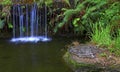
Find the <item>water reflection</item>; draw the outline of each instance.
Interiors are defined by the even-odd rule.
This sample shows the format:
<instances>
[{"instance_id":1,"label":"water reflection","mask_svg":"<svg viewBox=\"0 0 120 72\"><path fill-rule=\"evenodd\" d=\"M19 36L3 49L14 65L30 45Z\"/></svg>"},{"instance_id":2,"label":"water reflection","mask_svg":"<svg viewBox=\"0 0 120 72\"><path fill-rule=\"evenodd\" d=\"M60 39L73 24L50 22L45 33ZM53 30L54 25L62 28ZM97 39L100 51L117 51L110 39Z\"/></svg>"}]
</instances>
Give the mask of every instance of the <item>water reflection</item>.
<instances>
[{"instance_id":1,"label":"water reflection","mask_svg":"<svg viewBox=\"0 0 120 72\"><path fill-rule=\"evenodd\" d=\"M23 44L19 43L17 44L13 43L9 43L4 40L0 40L0 72L72 72L70 68L64 63L62 58L63 54L64 53L60 50L69 42L67 39L54 39L53 41L45 43L40 42L35 44L36 43L25 43Z\"/></svg>"}]
</instances>

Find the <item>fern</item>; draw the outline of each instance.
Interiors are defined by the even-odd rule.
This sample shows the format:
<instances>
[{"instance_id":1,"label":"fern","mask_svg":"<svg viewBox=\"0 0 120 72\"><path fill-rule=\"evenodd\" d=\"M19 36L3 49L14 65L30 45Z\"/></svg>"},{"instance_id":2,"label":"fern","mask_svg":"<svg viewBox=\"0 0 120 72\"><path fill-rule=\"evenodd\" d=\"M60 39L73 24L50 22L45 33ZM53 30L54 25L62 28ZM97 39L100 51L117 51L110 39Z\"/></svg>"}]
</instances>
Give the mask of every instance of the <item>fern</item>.
<instances>
[{"instance_id":1,"label":"fern","mask_svg":"<svg viewBox=\"0 0 120 72\"><path fill-rule=\"evenodd\" d=\"M108 26L106 25L111 24L110 22L117 20L119 20L120 18L120 2L118 1L111 3L110 4L108 0L86 0L81 2L77 0L76 1L76 6L73 8L65 8L61 9L65 12L63 14L64 16L63 20L60 22L58 24L55 29L59 28L65 25L65 24L69 24L69 21L72 20L73 24L72 22L72 26L73 26L75 31L79 31L80 32L84 30L83 28L85 28L87 32L88 32L92 31L89 29L91 29L90 24L94 24L98 22L101 22L104 26ZM79 20L79 24L76 23L76 25L74 22L76 19L77 18L81 19ZM81 15L79 14L82 12L84 13L80 16L76 16L79 15Z\"/></svg>"},{"instance_id":2,"label":"fern","mask_svg":"<svg viewBox=\"0 0 120 72\"><path fill-rule=\"evenodd\" d=\"M85 20L88 18L90 18L88 17L95 14L93 13L97 13L95 12L100 9L100 8L106 4L107 4L107 1L100 1L98 0L96 1L93 0L89 2L94 3L96 4L93 6L88 7L86 8L86 12L84 16L81 18ZM99 10L99 13L97 12L99 14L100 12Z\"/></svg>"},{"instance_id":3,"label":"fern","mask_svg":"<svg viewBox=\"0 0 120 72\"><path fill-rule=\"evenodd\" d=\"M62 27L64 24L68 22L71 17L75 14L78 14L84 7L85 2L82 3L77 5L76 9L66 9L66 11L64 13L64 17L62 22L60 23L59 23L58 27Z\"/></svg>"}]
</instances>

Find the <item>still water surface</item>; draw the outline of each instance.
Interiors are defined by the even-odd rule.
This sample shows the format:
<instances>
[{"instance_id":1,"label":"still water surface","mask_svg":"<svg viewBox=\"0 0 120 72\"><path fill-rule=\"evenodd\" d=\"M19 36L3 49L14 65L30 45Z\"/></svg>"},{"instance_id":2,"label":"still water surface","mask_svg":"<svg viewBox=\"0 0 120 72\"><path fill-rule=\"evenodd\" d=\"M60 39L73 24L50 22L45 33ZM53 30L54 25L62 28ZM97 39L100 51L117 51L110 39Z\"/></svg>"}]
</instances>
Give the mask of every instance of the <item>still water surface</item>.
<instances>
[{"instance_id":1,"label":"still water surface","mask_svg":"<svg viewBox=\"0 0 120 72\"><path fill-rule=\"evenodd\" d=\"M72 71L64 62L62 57L64 53L64 49L63 51L64 46L70 42L70 40L66 38L54 38L51 42L43 43L44 42L34 43L13 43L9 42L8 38L7 40L3 39L0 39L0 72L72 72Z\"/></svg>"}]
</instances>

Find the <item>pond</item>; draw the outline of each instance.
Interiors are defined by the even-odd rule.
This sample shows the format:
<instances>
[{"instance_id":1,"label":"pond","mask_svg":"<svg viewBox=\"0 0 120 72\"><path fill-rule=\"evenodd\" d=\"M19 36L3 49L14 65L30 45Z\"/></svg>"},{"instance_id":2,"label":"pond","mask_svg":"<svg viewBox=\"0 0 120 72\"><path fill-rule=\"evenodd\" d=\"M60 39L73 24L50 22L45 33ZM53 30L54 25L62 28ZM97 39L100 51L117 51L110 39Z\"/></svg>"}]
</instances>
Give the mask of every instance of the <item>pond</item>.
<instances>
[{"instance_id":1,"label":"pond","mask_svg":"<svg viewBox=\"0 0 120 72\"><path fill-rule=\"evenodd\" d=\"M62 57L64 55L65 49L64 51L64 46L70 42L70 39L68 38L55 38L50 42L45 42L47 43L42 42L34 43L13 43L9 42L9 39L0 39L0 72L72 72L72 71L65 63Z\"/></svg>"}]
</instances>

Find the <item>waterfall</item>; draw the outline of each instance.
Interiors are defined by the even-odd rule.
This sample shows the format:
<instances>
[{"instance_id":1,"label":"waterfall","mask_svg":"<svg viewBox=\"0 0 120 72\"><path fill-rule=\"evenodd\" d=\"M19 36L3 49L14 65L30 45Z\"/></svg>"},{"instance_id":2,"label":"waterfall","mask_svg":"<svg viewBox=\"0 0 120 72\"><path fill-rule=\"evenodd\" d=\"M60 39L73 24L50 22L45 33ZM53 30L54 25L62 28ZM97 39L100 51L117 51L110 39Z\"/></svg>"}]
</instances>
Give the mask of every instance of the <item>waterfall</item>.
<instances>
[{"instance_id":1,"label":"waterfall","mask_svg":"<svg viewBox=\"0 0 120 72\"><path fill-rule=\"evenodd\" d=\"M39 9L36 3L34 3L30 5L29 4L21 5L19 4L13 5L12 10L12 15L13 31L13 38L10 40L13 42L32 42L45 41L49 41L52 39L48 38L47 34L48 36L47 32L48 34L47 27L47 6L42 7L45 9ZM45 12L43 13L41 15L41 12Z\"/></svg>"}]
</instances>

